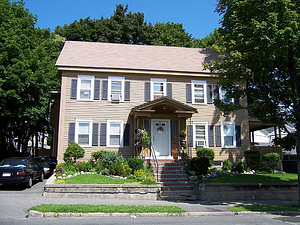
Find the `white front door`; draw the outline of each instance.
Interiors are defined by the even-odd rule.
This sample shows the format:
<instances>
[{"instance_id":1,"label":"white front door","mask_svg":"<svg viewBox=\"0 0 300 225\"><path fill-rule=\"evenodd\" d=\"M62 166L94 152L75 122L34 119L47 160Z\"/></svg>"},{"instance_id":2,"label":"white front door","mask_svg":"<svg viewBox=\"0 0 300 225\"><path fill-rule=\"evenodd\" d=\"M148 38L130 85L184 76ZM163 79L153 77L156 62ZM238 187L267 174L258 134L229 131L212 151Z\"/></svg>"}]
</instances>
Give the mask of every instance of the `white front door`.
<instances>
[{"instance_id":1,"label":"white front door","mask_svg":"<svg viewBox=\"0 0 300 225\"><path fill-rule=\"evenodd\" d=\"M171 147L171 143L170 136L171 138L170 131L170 120L164 119L152 119L151 128L151 132L153 139L153 146L155 151L159 153L159 156L169 156L171 152L170 145Z\"/></svg>"}]
</instances>

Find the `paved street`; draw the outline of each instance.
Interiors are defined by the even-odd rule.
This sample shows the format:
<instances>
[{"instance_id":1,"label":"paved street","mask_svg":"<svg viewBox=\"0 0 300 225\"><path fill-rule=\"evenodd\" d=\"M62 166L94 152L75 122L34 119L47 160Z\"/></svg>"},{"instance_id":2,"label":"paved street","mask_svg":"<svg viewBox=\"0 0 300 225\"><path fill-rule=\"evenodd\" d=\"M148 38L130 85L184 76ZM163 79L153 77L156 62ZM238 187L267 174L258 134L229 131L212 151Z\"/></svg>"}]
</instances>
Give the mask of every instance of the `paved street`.
<instances>
[{"instance_id":1,"label":"paved street","mask_svg":"<svg viewBox=\"0 0 300 225\"><path fill-rule=\"evenodd\" d=\"M95 199L51 198L46 198L42 196L45 180L44 182L34 184L32 188L28 189L15 186L0 186L0 199L1 203L0 216L0 224L40 224L68 224L72 225L81 224L187 224L191 225L196 224L300 224L300 216L286 216L264 215L252 214L254 215L227 215L227 206L238 204L233 202L221 203L189 202L173 202L159 201L123 200ZM133 216L129 217L115 217L81 218L28 218L28 213L27 211L30 207L41 204L56 204L107 204L142 205L174 205L179 206L185 209L189 212L204 212L203 216L175 217L137 217ZM221 213L217 216L211 216L212 213ZM244 202L243 204L248 204Z\"/></svg>"}]
</instances>

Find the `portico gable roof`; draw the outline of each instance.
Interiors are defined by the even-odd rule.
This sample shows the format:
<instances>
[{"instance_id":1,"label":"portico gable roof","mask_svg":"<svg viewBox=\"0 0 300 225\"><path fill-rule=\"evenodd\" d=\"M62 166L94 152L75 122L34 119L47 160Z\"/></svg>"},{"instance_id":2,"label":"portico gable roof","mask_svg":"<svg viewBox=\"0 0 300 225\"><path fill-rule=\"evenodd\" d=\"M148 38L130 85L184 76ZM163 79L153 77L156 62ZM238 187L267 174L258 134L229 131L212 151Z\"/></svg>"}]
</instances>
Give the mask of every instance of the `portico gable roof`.
<instances>
[{"instance_id":1,"label":"portico gable roof","mask_svg":"<svg viewBox=\"0 0 300 225\"><path fill-rule=\"evenodd\" d=\"M161 98L151 101L145 103L137 106L131 109L130 115L133 116L145 114L149 115L158 111L162 112L166 109L166 112L178 114L182 117L191 117L193 113L198 113L198 110L195 108L176 100L165 96Z\"/></svg>"}]
</instances>

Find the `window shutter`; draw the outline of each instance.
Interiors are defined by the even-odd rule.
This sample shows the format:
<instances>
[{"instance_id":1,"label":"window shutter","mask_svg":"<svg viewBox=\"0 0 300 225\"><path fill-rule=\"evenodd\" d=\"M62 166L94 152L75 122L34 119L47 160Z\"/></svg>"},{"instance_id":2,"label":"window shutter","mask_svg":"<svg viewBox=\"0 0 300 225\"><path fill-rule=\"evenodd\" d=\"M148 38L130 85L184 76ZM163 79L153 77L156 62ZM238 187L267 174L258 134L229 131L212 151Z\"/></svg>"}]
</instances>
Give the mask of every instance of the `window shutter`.
<instances>
[{"instance_id":1,"label":"window shutter","mask_svg":"<svg viewBox=\"0 0 300 225\"><path fill-rule=\"evenodd\" d=\"M192 125L188 125L187 128L187 146L189 147L193 147L193 127Z\"/></svg>"},{"instance_id":2,"label":"window shutter","mask_svg":"<svg viewBox=\"0 0 300 225\"><path fill-rule=\"evenodd\" d=\"M212 85L207 85L207 103L213 103L212 100Z\"/></svg>"},{"instance_id":3,"label":"window shutter","mask_svg":"<svg viewBox=\"0 0 300 225\"><path fill-rule=\"evenodd\" d=\"M167 83L167 97L172 98L172 83Z\"/></svg>"},{"instance_id":4,"label":"window shutter","mask_svg":"<svg viewBox=\"0 0 300 225\"><path fill-rule=\"evenodd\" d=\"M237 105L239 104L239 98L235 98L237 99L234 99L234 104ZM238 87L235 87L236 92L238 89Z\"/></svg>"},{"instance_id":5,"label":"window shutter","mask_svg":"<svg viewBox=\"0 0 300 225\"><path fill-rule=\"evenodd\" d=\"M219 99L219 87L216 85L214 85L214 99Z\"/></svg>"},{"instance_id":6,"label":"window shutter","mask_svg":"<svg viewBox=\"0 0 300 225\"><path fill-rule=\"evenodd\" d=\"M101 123L100 126L100 145L102 146L106 146L106 130L107 124L105 123Z\"/></svg>"},{"instance_id":7,"label":"window shutter","mask_svg":"<svg viewBox=\"0 0 300 225\"><path fill-rule=\"evenodd\" d=\"M216 125L215 128L216 143L216 147L221 147L221 129L220 125Z\"/></svg>"},{"instance_id":8,"label":"window shutter","mask_svg":"<svg viewBox=\"0 0 300 225\"><path fill-rule=\"evenodd\" d=\"M94 83L94 100L100 100L100 80L95 80Z\"/></svg>"},{"instance_id":9,"label":"window shutter","mask_svg":"<svg viewBox=\"0 0 300 225\"><path fill-rule=\"evenodd\" d=\"M108 81L107 80L103 80L102 83L102 100L108 100Z\"/></svg>"},{"instance_id":10,"label":"window shutter","mask_svg":"<svg viewBox=\"0 0 300 225\"><path fill-rule=\"evenodd\" d=\"M125 81L125 93L124 100L126 101L130 101L130 81Z\"/></svg>"},{"instance_id":11,"label":"window shutter","mask_svg":"<svg viewBox=\"0 0 300 225\"><path fill-rule=\"evenodd\" d=\"M209 131L208 130L209 134L209 147L214 147L214 131L213 127L215 127L213 125L209 125L208 127Z\"/></svg>"},{"instance_id":12,"label":"window shutter","mask_svg":"<svg viewBox=\"0 0 300 225\"><path fill-rule=\"evenodd\" d=\"M123 141L124 139L123 144L125 146L129 146L130 144L130 125L131 124L127 123L124 125L125 129L124 130Z\"/></svg>"},{"instance_id":13,"label":"window shutter","mask_svg":"<svg viewBox=\"0 0 300 225\"><path fill-rule=\"evenodd\" d=\"M77 79L72 79L71 82L71 89L70 98L72 99L76 99L77 95Z\"/></svg>"},{"instance_id":14,"label":"window shutter","mask_svg":"<svg viewBox=\"0 0 300 225\"><path fill-rule=\"evenodd\" d=\"M145 100L146 102L151 100L150 93L150 82L145 82Z\"/></svg>"},{"instance_id":15,"label":"window shutter","mask_svg":"<svg viewBox=\"0 0 300 225\"><path fill-rule=\"evenodd\" d=\"M177 121L173 120L171 122L171 140L173 141L177 141L177 135L178 137L177 132Z\"/></svg>"},{"instance_id":16,"label":"window shutter","mask_svg":"<svg viewBox=\"0 0 300 225\"><path fill-rule=\"evenodd\" d=\"M192 103L192 89L191 84L186 84L186 102L188 103Z\"/></svg>"},{"instance_id":17,"label":"window shutter","mask_svg":"<svg viewBox=\"0 0 300 225\"><path fill-rule=\"evenodd\" d=\"M92 146L98 146L98 131L99 127L98 123L93 123L92 139Z\"/></svg>"},{"instance_id":18,"label":"window shutter","mask_svg":"<svg viewBox=\"0 0 300 225\"><path fill-rule=\"evenodd\" d=\"M236 131L236 145L237 147L241 147L241 127L239 126L237 126L235 127Z\"/></svg>"},{"instance_id":19,"label":"window shutter","mask_svg":"<svg viewBox=\"0 0 300 225\"><path fill-rule=\"evenodd\" d=\"M69 131L68 140L68 144L69 144L73 141L75 141L75 123L69 123Z\"/></svg>"}]
</instances>

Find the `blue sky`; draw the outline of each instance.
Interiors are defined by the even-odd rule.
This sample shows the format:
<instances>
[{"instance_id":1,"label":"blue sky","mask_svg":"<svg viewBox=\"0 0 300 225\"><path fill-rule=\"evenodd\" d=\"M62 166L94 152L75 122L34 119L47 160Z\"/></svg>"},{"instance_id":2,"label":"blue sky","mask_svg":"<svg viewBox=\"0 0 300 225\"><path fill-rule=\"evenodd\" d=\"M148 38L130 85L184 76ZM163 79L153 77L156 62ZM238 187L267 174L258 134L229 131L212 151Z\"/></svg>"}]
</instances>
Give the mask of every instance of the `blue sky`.
<instances>
[{"instance_id":1,"label":"blue sky","mask_svg":"<svg viewBox=\"0 0 300 225\"><path fill-rule=\"evenodd\" d=\"M28 8L30 12L38 16L38 21L36 26L43 28L50 28L52 32L56 26L59 25L69 24L75 20L88 17L88 16L93 19L99 19L103 15L104 18L109 18L115 9L117 4L128 4L130 12L139 12L144 13L145 20L154 24L157 22L171 22L183 24L184 29L195 38L203 38L206 36L216 28L220 26L219 22L220 16L214 12L216 0L24 0L25 4L25 8Z\"/></svg>"}]
</instances>

